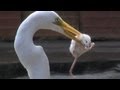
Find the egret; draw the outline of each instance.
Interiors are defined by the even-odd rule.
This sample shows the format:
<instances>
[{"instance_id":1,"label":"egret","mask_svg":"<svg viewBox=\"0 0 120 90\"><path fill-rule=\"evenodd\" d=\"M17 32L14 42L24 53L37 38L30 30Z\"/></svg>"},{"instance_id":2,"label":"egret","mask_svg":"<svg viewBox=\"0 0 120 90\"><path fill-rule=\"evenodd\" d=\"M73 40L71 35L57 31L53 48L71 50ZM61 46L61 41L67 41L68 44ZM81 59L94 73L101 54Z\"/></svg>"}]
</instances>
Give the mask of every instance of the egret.
<instances>
[{"instance_id":1,"label":"egret","mask_svg":"<svg viewBox=\"0 0 120 90\"><path fill-rule=\"evenodd\" d=\"M75 40L71 40L71 43L69 49L74 58L74 60L71 66L69 71L70 75L74 77L73 73L72 73L78 58L85 53L92 49L95 45L95 43L93 42L91 42L91 37L89 35L85 34L81 34L80 36L76 36L77 39L81 40L81 43L76 42Z\"/></svg>"},{"instance_id":2,"label":"egret","mask_svg":"<svg viewBox=\"0 0 120 90\"><path fill-rule=\"evenodd\" d=\"M48 58L45 53L43 48L41 47L43 46L38 46L34 44L33 39L34 35L38 30L43 29L51 30L62 34L69 38L74 40L79 43L81 43L81 41L74 36L77 36L81 34L81 33L65 22L56 12L52 11L35 11L26 18L20 25L17 31L15 38L14 45L15 51L17 55L20 62L26 70L30 79L50 79L50 70Z\"/></svg>"}]
</instances>

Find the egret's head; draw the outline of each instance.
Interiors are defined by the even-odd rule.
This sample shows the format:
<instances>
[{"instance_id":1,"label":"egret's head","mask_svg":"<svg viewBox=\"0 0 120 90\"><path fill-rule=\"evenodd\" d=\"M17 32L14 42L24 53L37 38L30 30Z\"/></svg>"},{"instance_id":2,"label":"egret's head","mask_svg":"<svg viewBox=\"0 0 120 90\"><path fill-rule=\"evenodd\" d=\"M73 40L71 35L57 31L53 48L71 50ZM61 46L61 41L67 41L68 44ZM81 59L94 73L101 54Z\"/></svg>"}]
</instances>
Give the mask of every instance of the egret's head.
<instances>
[{"instance_id":1,"label":"egret's head","mask_svg":"<svg viewBox=\"0 0 120 90\"><path fill-rule=\"evenodd\" d=\"M86 34L82 34L81 42L85 47L86 48L92 47L91 46L91 37L90 36Z\"/></svg>"},{"instance_id":2,"label":"egret's head","mask_svg":"<svg viewBox=\"0 0 120 90\"><path fill-rule=\"evenodd\" d=\"M53 28L54 30L54 31L60 32L62 34L68 37L69 38L74 40L80 43L81 43L79 39L76 38L76 36L80 36L81 33L70 25L63 20L59 15L54 12L52 12L51 15L49 13L49 21L52 21L52 25L50 25L52 30ZM50 20L50 18L51 18L51 19ZM56 29L57 30L55 30L55 29Z\"/></svg>"}]
</instances>

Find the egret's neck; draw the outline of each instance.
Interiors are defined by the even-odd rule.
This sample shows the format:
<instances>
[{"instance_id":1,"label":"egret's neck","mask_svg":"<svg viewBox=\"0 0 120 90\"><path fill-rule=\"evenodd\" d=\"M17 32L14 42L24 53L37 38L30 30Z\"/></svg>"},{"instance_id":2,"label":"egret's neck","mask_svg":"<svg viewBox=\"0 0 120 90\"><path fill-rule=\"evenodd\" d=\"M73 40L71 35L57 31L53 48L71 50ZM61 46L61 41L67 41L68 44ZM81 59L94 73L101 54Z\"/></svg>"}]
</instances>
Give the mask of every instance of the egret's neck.
<instances>
[{"instance_id":1,"label":"egret's neck","mask_svg":"<svg viewBox=\"0 0 120 90\"><path fill-rule=\"evenodd\" d=\"M50 20L52 19L48 17L50 17L48 13L47 15L46 12L36 12L34 13L27 18L27 19L23 21L18 30L17 33L15 40L15 45L22 46L20 45L24 46L28 46L26 47L31 46L35 46L33 42L33 37L36 32L41 29L46 29L55 31L61 33L62 33L64 32L60 29L62 28L57 27L57 26L52 24L52 20ZM47 19L48 21L45 20ZM51 22L47 22L50 21L51 21ZM50 11L49 13L51 13Z\"/></svg>"},{"instance_id":2,"label":"egret's neck","mask_svg":"<svg viewBox=\"0 0 120 90\"><path fill-rule=\"evenodd\" d=\"M26 26L25 25L22 25L19 28L16 36L15 41L16 42L16 45L21 46L22 47L23 46L23 47L27 47L27 48L32 46L34 46L33 37L34 37L34 35L38 30L37 28L34 27L32 27L32 25L26 25ZM24 26L24 27L23 27Z\"/></svg>"},{"instance_id":3,"label":"egret's neck","mask_svg":"<svg viewBox=\"0 0 120 90\"><path fill-rule=\"evenodd\" d=\"M23 34L23 38L25 40L23 40L25 44L26 42L27 46L29 44L30 45L34 45L33 38L36 31L37 33L37 30L33 29L35 30L28 30Z\"/></svg>"}]
</instances>

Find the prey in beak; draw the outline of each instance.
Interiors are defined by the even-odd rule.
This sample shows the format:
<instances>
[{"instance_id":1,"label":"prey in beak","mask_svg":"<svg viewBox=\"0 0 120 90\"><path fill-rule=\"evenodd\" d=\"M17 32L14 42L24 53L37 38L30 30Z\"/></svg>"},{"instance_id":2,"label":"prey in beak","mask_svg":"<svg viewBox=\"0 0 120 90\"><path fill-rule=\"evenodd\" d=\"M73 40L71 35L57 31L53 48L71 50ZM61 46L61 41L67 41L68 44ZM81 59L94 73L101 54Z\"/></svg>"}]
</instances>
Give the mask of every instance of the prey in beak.
<instances>
[{"instance_id":1,"label":"prey in beak","mask_svg":"<svg viewBox=\"0 0 120 90\"><path fill-rule=\"evenodd\" d=\"M64 33L63 34L69 38L72 39L69 50L70 50L70 51L74 58L74 60L70 68L69 72L72 77L73 75L73 73L72 72L76 63L78 58L83 54L86 52L87 52L93 48L95 44L96 43L92 43L91 41L91 37L90 36L86 34L82 34L82 33L78 31L74 28L68 24L60 18L56 18L56 20L54 24L55 24L61 27L64 31Z\"/></svg>"},{"instance_id":2,"label":"prey in beak","mask_svg":"<svg viewBox=\"0 0 120 90\"><path fill-rule=\"evenodd\" d=\"M73 70L78 60L78 58L85 53L91 50L95 46L95 43L90 41L91 39L89 39L87 38L87 39L86 38L85 39L83 38L85 42L86 45L85 45L86 47L84 47L75 41L77 41L71 40L71 44L70 44L69 50L70 50L70 52L74 58L73 62L69 70L70 75L74 78L74 75L73 75ZM81 39L81 37L78 36L76 36L78 39ZM90 45L88 41L90 41ZM87 40L87 43L86 40ZM86 35L85 35L86 36ZM87 39L88 39L88 40Z\"/></svg>"}]
</instances>

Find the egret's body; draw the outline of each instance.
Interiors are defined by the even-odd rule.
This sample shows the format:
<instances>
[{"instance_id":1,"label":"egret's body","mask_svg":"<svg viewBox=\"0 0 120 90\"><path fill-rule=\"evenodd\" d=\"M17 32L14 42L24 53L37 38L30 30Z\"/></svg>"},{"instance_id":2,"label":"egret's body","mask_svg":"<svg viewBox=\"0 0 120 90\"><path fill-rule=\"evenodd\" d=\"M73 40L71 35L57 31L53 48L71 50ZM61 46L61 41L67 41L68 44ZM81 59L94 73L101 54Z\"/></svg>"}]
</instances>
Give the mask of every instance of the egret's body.
<instances>
[{"instance_id":1,"label":"egret's body","mask_svg":"<svg viewBox=\"0 0 120 90\"><path fill-rule=\"evenodd\" d=\"M78 42L80 43L80 41L74 36L80 35L80 32L79 32L75 29L62 20L62 18L56 13L52 11L36 11L30 15L23 21L19 27L15 38L14 47L17 55L20 61L24 67L27 71L30 78L31 79L49 79L50 77L50 71L49 62L47 57L42 47L43 46L36 46L33 41L33 37L36 32L41 29L46 29L54 31L62 34L66 36L71 39L73 39Z\"/></svg>"},{"instance_id":2,"label":"egret's body","mask_svg":"<svg viewBox=\"0 0 120 90\"><path fill-rule=\"evenodd\" d=\"M78 58L82 55L90 50L94 47L94 45L96 44L91 42L91 37L89 35L83 34L80 36L76 36L80 41L81 37L83 42L81 44L77 42L74 40L72 40L70 45L69 49L74 58L74 60L70 68L69 72L72 77L73 75L73 73L72 72L76 63ZM82 44L84 41L84 47Z\"/></svg>"}]
</instances>

